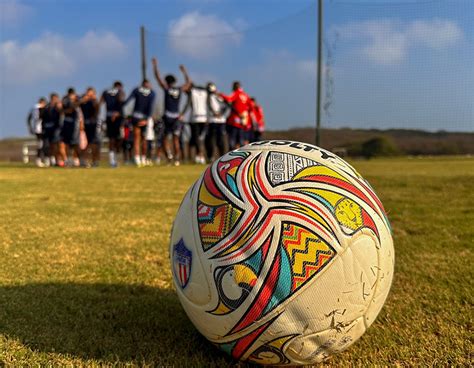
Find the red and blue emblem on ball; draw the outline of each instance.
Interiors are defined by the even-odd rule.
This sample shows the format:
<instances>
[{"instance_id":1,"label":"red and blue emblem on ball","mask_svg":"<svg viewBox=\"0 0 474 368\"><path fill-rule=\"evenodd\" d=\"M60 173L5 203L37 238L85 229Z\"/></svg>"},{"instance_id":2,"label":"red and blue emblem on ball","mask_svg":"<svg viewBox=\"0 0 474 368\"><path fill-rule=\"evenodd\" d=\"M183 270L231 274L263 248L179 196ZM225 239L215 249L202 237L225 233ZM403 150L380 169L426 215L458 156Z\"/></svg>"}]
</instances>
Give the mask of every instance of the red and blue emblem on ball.
<instances>
[{"instance_id":1,"label":"red and blue emblem on ball","mask_svg":"<svg viewBox=\"0 0 474 368\"><path fill-rule=\"evenodd\" d=\"M192 260L192 252L188 249L184 243L182 238L178 243L174 245L173 250L173 267L174 275L179 285L184 289L187 285L189 281L191 272Z\"/></svg>"}]
</instances>

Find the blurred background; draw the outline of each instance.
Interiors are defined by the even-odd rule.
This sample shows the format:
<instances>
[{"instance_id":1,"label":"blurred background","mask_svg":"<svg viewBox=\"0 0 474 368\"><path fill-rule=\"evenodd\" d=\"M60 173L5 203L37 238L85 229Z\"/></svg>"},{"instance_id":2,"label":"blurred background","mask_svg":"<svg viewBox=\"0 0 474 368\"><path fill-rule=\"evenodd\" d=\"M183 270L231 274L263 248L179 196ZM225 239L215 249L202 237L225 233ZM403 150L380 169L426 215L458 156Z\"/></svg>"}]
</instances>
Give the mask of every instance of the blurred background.
<instances>
[{"instance_id":1,"label":"blurred background","mask_svg":"<svg viewBox=\"0 0 474 368\"><path fill-rule=\"evenodd\" d=\"M174 73L182 80L177 66L184 63L197 84L213 81L222 92L230 92L232 80L240 80L248 94L256 97L266 112L267 136L313 141L316 111L317 29L317 4L316 0L278 1L181 0L177 1L54 1L0 0L0 139L28 136L25 120L29 110L39 97L54 91L63 94L70 85L81 93L91 84L99 93L117 79L123 80L127 93L141 82L140 25L145 27L147 75L158 89L152 76L150 58L157 55L163 73ZM467 0L442 1L388 0L325 0L324 7L322 145L332 149L342 147L348 151L357 151L362 143L373 137L387 136L399 151L410 154L473 153L474 109L474 2ZM157 110L158 115L162 99L159 94Z\"/></svg>"}]
</instances>

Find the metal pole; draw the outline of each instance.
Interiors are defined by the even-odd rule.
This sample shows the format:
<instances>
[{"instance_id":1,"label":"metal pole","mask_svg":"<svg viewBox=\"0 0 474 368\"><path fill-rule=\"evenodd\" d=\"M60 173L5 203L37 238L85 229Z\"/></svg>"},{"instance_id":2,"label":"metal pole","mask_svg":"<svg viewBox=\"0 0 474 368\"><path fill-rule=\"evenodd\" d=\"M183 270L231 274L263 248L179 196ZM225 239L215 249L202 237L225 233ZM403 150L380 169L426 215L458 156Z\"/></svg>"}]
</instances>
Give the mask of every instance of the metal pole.
<instances>
[{"instance_id":1,"label":"metal pole","mask_svg":"<svg viewBox=\"0 0 474 368\"><path fill-rule=\"evenodd\" d=\"M320 128L321 124L322 88L322 75L323 57L322 53L323 51L322 47L323 41L323 0L318 0L318 26L317 49L318 54L317 57L317 95L316 118L316 145L320 146L321 137L321 133Z\"/></svg>"},{"instance_id":2,"label":"metal pole","mask_svg":"<svg viewBox=\"0 0 474 368\"><path fill-rule=\"evenodd\" d=\"M145 27L141 25L140 30L141 50L141 63L142 75L142 79L146 79L146 48L145 31Z\"/></svg>"}]
</instances>

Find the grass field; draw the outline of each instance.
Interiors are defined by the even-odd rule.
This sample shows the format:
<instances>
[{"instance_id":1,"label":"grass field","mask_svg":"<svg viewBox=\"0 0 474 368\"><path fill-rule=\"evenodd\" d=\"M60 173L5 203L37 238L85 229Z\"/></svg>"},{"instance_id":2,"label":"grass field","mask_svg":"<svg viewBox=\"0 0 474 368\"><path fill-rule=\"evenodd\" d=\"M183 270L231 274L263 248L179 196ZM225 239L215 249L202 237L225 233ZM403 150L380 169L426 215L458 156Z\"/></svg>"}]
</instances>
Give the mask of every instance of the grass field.
<instances>
[{"instance_id":1,"label":"grass field","mask_svg":"<svg viewBox=\"0 0 474 368\"><path fill-rule=\"evenodd\" d=\"M135 169L127 166L117 169L101 168L92 170L52 169L45 170L5 164L0 166L0 363L17 366L62 365L212 366L216 367L235 366L235 362L217 350L196 331L185 315L173 290L168 261L168 236L175 213L184 193L201 172L202 167L192 166ZM473 320L474 158L442 158L438 159L396 159L353 162L354 166L370 181L387 209L393 227L396 252L396 271L391 293L379 317L363 338L348 350L326 363L334 366L363 365L444 366L451 365L466 366L472 364Z\"/></svg>"}]
</instances>

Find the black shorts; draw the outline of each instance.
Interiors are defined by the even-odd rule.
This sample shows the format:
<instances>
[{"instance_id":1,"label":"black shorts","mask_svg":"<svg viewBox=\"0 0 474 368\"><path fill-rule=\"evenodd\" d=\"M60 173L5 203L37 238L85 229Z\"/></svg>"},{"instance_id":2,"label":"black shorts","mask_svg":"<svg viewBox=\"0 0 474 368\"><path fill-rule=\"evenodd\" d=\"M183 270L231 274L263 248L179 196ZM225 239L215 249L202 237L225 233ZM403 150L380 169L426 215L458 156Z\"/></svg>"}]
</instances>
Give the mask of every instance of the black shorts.
<instances>
[{"instance_id":1,"label":"black shorts","mask_svg":"<svg viewBox=\"0 0 474 368\"><path fill-rule=\"evenodd\" d=\"M167 136L169 135L180 136L182 131L182 122L177 118L170 118L166 116L163 117L164 127L164 135Z\"/></svg>"},{"instance_id":2,"label":"black shorts","mask_svg":"<svg viewBox=\"0 0 474 368\"><path fill-rule=\"evenodd\" d=\"M60 131L59 127L55 126L47 126L44 128L43 139L43 140L49 144L54 144L59 142L60 140Z\"/></svg>"},{"instance_id":3,"label":"black shorts","mask_svg":"<svg viewBox=\"0 0 474 368\"><path fill-rule=\"evenodd\" d=\"M85 122L84 127L87 139L88 144L100 144L101 140L101 138L100 125L96 122Z\"/></svg>"},{"instance_id":4,"label":"black shorts","mask_svg":"<svg viewBox=\"0 0 474 368\"><path fill-rule=\"evenodd\" d=\"M142 137L145 135L147 127L147 124L143 125L144 126L140 126L137 124L141 121L145 120L147 119L142 119L132 118L132 124L133 128L138 128L140 129L140 133ZM134 132L132 132L132 137L134 134Z\"/></svg>"},{"instance_id":5,"label":"black shorts","mask_svg":"<svg viewBox=\"0 0 474 368\"><path fill-rule=\"evenodd\" d=\"M72 122L64 121L61 131L60 135L60 139L63 143L67 145L74 146L79 144L79 125L77 121L76 122Z\"/></svg>"},{"instance_id":6,"label":"black shorts","mask_svg":"<svg viewBox=\"0 0 474 368\"><path fill-rule=\"evenodd\" d=\"M117 140L122 138L121 133L121 129L123 121L124 120L120 117L116 118L113 122L110 117L107 117L106 122L106 133L108 138L111 139L115 139Z\"/></svg>"},{"instance_id":7,"label":"black shorts","mask_svg":"<svg viewBox=\"0 0 474 368\"><path fill-rule=\"evenodd\" d=\"M146 122L143 126L145 127L147 126L147 121L148 119L140 119L132 117L131 122L133 126L134 127L138 126L139 122L143 121L145 120Z\"/></svg>"}]
</instances>

